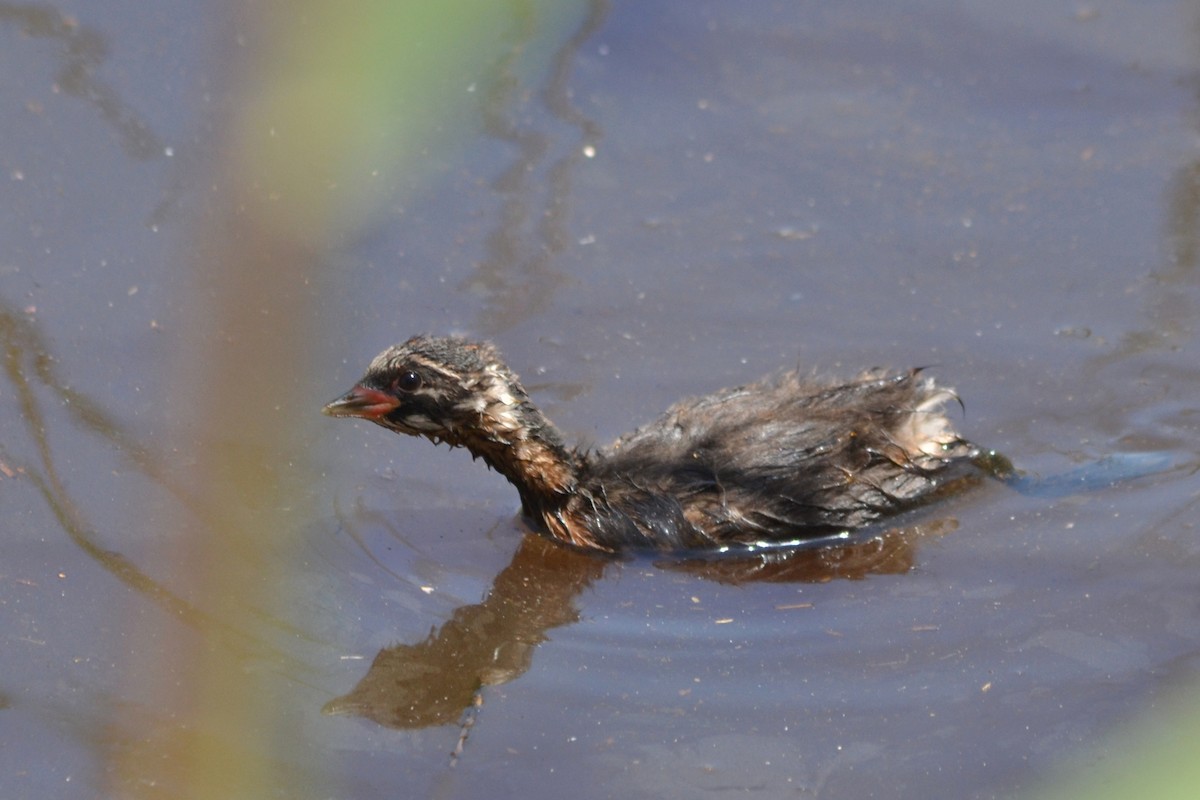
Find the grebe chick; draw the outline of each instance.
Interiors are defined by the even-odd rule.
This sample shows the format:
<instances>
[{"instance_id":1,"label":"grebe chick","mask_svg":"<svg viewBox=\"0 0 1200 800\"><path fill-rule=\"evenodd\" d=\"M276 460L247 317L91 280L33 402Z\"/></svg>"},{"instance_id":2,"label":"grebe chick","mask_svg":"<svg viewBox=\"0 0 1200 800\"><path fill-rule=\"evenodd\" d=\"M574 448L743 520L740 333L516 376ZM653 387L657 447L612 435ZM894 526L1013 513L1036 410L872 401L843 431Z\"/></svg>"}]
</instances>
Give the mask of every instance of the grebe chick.
<instances>
[{"instance_id":1,"label":"grebe chick","mask_svg":"<svg viewBox=\"0 0 1200 800\"><path fill-rule=\"evenodd\" d=\"M873 370L849 382L813 382L792 371L755 383L676 403L655 421L619 439L607 450L590 451L567 447L557 429L533 404L492 343L418 335L377 355L355 387L322 409L327 416L364 418L393 431L465 448L507 478L519 491L524 512L546 536L581 548L614 552L625 549L695 549L791 541L855 529L926 500L967 472L980 450L956 434L942 407L956 395L913 370L893 375Z\"/></svg>"}]
</instances>

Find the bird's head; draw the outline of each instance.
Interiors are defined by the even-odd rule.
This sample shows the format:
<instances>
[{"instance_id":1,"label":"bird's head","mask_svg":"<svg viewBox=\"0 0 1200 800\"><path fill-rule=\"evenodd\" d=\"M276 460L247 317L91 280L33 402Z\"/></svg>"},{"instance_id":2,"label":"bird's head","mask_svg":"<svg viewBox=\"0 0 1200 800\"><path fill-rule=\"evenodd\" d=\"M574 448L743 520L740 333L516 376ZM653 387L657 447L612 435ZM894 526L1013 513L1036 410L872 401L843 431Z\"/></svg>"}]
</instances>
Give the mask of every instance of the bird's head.
<instances>
[{"instance_id":1,"label":"bird's head","mask_svg":"<svg viewBox=\"0 0 1200 800\"><path fill-rule=\"evenodd\" d=\"M358 417L397 432L465 446L480 439L496 441L509 440L523 422L522 408L529 400L517 377L502 361L494 345L451 337L417 336L383 351L372 361L363 377L353 388L323 408L325 414L337 417Z\"/></svg>"}]
</instances>

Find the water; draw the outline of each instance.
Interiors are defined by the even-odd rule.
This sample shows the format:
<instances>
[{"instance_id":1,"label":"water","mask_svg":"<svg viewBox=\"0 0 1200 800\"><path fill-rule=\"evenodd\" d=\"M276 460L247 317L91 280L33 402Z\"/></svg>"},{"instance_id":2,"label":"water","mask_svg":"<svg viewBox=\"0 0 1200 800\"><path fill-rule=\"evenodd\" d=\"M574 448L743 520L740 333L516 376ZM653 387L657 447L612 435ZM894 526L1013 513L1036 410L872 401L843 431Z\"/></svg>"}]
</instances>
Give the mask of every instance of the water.
<instances>
[{"instance_id":1,"label":"water","mask_svg":"<svg viewBox=\"0 0 1200 800\"><path fill-rule=\"evenodd\" d=\"M1195 527L1200 380L1195 357L1200 208L1197 99L1200 18L1190 3L929 3L623 3L502 10L495 31L411 86L378 86L328 117L372 109L350 132L412 119L424 158L388 161L388 137L363 134L358 159L281 159L281 174L240 155L239 124L284 153L298 129L237 113L264 75L304 72L294 51L325 59L344 29L305 13L163 6L154 15L119 1L68 8L2 4L0 324L6 363L0 391L0 485L6 541L0 575L0 780L8 797L181 796L549 796L994 797L1033 787L1068 763L1096 764L1120 750L1119 732L1196 678L1200 549ZM600 561L525 539L511 487L465 455L318 414L383 346L424 330L492 337L542 405L573 439L604 444L679 399L794 365L844 375L869 366L926 365L964 399L963 434L1012 458L1024 483L992 482L852 545L808 552L787 569L722 570L647 559ZM271 37L308 21L311 50L289 51ZM241 359L249 365L226 385L206 362ZM315 200L296 219L270 216L298 193ZM245 289L261 263L290 269ZM232 708L205 716L196 708L227 694ZM212 468L214 452L238 454L228 472ZM263 430L234 424L248 410ZM421 87L425 106L400 101Z\"/></svg>"}]
</instances>

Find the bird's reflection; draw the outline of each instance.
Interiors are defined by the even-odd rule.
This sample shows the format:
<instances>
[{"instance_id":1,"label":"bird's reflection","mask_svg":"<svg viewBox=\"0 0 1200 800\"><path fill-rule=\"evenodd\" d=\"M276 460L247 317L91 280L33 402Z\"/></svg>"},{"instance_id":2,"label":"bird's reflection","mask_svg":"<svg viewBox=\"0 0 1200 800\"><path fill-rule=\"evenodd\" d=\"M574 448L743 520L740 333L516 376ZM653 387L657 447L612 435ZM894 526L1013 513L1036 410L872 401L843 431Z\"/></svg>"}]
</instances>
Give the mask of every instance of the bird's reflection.
<instances>
[{"instance_id":1,"label":"bird's reflection","mask_svg":"<svg viewBox=\"0 0 1200 800\"><path fill-rule=\"evenodd\" d=\"M509 565L498 574L482 603L459 607L441 628L418 644L393 646L380 651L360 683L348 694L325 704L325 713L360 715L388 727L417 728L455 721L481 686L505 683L524 673L530 667L534 648L545 639L550 629L577 621L578 615L573 599L605 570L608 559L573 551L532 534L525 537Z\"/></svg>"},{"instance_id":2,"label":"bird's reflection","mask_svg":"<svg viewBox=\"0 0 1200 800\"><path fill-rule=\"evenodd\" d=\"M527 534L509 565L497 575L483 602L457 608L447 622L422 642L383 648L352 691L325 704L324 713L359 716L392 728L419 728L456 722L472 703L482 687L513 681L531 667L534 651L551 629L578 621L575 598L614 562L608 557L572 550L534 534ZM954 519L943 519L901 529L893 528L843 541L788 550L764 551L748 555L660 560L654 566L724 583L771 582L821 583L836 579L861 579L872 574L901 574L913 568L916 544L928 537L948 534L958 526Z\"/></svg>"}]
</instances>

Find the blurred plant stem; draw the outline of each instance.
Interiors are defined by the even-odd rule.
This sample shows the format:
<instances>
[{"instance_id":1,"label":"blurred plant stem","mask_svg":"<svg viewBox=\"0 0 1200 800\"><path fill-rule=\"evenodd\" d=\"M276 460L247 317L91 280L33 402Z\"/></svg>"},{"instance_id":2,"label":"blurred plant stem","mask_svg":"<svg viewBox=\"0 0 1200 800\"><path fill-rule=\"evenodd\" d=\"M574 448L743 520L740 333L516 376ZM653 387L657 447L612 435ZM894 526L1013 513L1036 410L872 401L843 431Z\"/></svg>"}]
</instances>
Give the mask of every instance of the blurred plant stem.
<instances>
[{"instance_id":1,"label":"blurred plant stem","mask_svg":"<svg viewBox=\"0 0 1200 800\"><path fill-rule=\"evenodd\" d=\"M1159 704L1159 708L1128 729L1109 738L1102 757L1091 753L1088 766L1074 771L1045 789L1027 795L1036 800L1126 800L1133 798L1148 800L1193 800L1200 792L1200 762L1196 757L1197 744L1200 740L1200 695L1194 684L1166 693L1169 702Z\"/></svg>"},{"instance_id":2,"label":"blurred plant stem","mask_svg":"<svg viewBox=\"0 0 1200 800\"><path fill-rule=\"evenodd\" d=\"M362 224L380 205L380 199L412 190L429 167L446 161L458 145L479 131L479 87L497 62L529 44L521 32L534 27L541 41L525 64L539 68L538 57L548 59L564 21L572 25L582 14L583 2L455 0L434 3L375 0L352 4L273 0L263 16L291 27L254 52L252 71L234 126L237 137L231 148L231 165L244 180L242 199L254 205L259 221L293 240L328 243L336 233Z\"/></svg>"},{"instance_id":3,"label":"blurred plant stem","mask_svg":"<svg viewBox=\"0 0 1200 800\"><path fill-rule=\"evenodd\" d=\"M380 1L351 4L275 0L242 11L238 54L228 76L236 103L218 124L207 214L198 224L189 254L194 279L180 325L187 328L173 404L180 424L175 435L195 494L207 512L203 523L192 520L177 558L194 572L195 603L218 620L279 634L294 581L288 574L295 532L318 516L310 507L313 472L305 447L307 427L321 423L313 390L313 354L322 335L316 286L330 249L373 215L383 199L408 191L436 146L467 140L479 99L469 89L512 44L508 37L544 12L554 20L575 17L574 4L451 0L439 3ZM117 756L116 795L159 796L171 784L196 798L298 796L299 792L295 725L283 723L283 709L272 701L303 666L263 662L267 648L241 649L216 627L201 626L198 636L168 623L138 626L127 679L171 697L170 708L190 708L189 717ZM163 773L163 764L174 765L158 789L145 776ZM301 771L311 776L318 766L306 763Z\"/></svg>"}]
</instances>

